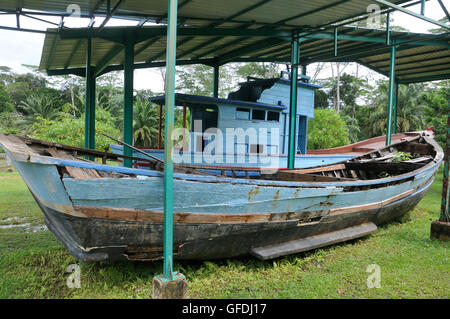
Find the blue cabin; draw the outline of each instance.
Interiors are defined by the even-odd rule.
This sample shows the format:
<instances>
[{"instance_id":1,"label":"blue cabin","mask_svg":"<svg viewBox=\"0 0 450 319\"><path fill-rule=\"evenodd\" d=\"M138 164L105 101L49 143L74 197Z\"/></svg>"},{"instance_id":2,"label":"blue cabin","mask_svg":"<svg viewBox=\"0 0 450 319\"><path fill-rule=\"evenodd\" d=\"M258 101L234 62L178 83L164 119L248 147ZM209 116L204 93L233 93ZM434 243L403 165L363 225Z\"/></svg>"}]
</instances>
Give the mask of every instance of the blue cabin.
<instances>
[{"instance_id":1,"label":"blue cabin","mask_svg":"<svg viewBox=\"0 0 450 319\"><path fill-rule=\"evenodd\" d=\"M279 78L263 79L248 77L246 82L239 83L239 89L229 94L227 99L202 96L197 96L179 93L175 94L175 105L189 108L190 114L190 144L183 150L193 152L203 152L207 146L217 137L217 129L223 133L223 147L218 147L212 152L230 154L258 154L283 155L288 153L290 80L283 71ZM301 76L298 85L296 145L297 154L306 154L308 118L314 118L314 90L322 87L309 83L309 77ZM165 96L158 96L150 99L153 103L164 104ZM226 134L227 129L235 129L234 135ZM263 141L262 134L267 136Z\"/></svg>"}]
</instances>

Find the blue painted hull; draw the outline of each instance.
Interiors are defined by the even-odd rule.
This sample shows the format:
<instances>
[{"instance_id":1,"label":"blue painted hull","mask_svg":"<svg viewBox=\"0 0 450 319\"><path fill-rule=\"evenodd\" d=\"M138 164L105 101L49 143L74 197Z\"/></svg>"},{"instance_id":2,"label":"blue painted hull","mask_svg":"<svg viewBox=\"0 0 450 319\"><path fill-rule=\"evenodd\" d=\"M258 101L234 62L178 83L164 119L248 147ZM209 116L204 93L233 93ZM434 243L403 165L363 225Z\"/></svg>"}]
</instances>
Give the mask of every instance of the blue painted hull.
<instances>
[{"instance_id":1,"label":"blue painted hull","mask_svg":"<svg viewBox=\"0 0 450 319\"><path fill-rule=\"evenodd\" d=\"M371 222L378 225L399 217L415 206L424 195L432 183L442 158L440 157L420 170L386 179L336 182L296 182L273 180L260 180L179 174L174 174L174 258L179 260L223 258L247 255L252 248L295 240ZM118 167L31 154L25 155L9 148L9 144L1 143L44 213L46 224L76 258L87 261L126 259L133 260L156 260L162 258L163 175L156 171ZM135 175L121 178L75 179L64 173L64 167L86 168Z\"/></svg>"}]
</instances>

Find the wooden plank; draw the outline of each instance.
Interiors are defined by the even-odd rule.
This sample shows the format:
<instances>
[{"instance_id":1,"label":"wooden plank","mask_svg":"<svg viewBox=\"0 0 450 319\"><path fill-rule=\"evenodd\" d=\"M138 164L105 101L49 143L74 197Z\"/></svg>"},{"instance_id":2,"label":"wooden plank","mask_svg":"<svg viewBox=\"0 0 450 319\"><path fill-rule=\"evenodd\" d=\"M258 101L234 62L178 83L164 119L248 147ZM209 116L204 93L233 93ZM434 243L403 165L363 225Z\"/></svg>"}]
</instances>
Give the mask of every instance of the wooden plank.
<instances>
[{"instance_id":1,"label":"wooden plank","mask_svg":"<svg viewBox=\"0 0 450 319\"><path fill-rule=\"evenodd\" d=\"M93 169L89 169L72 167L66 166L66 169L72 177L79 179L90 179L101 178L101 177L97 171ZM53 157L66 159L73 160L80 160L75 157L63 151L59 151L54 148L48 148L47 150Z\"/></svg>"},{"instance_id":2,"label":"wooden plank","mask_svg":"<svg viewBox=\"0 0 450 319\"><path fill-rule=\"evenodd\" d=\"M424 164L417 163L397 162L381 162L372 161L363 163L357 162L349 162L345 164L347 169L352 170L369 171L378 172L382 172L384 171L388 173L404 173L413 171L420 168L424 166Z\"/></svg>"},{"instance_id":3,"label":"wooden plank","mask_svg":"<svg viewBox=\"0 0 450 319\"><path fill-rule=\"evenodd\" d=\"M261 260L267 260L286 255L298 253L315 249L333 244L358 238L374 233L377 229L377 227L372 221L364 224L347 228L340 230L296 240L278 244L261 247L252 248L250 252L251 254Z\"/></svg>"},{"instance_id":4,"label":"wooden plank","mask_svg":"<svg viewBox=\"0 0 450 319\"><path fill-rule=\"evenodd\" d=\"M336 165L332 165L324 167L309 168L305 169L293 170L286 170L283 172L290 172L307 174L311 173L315 173L331 171L338 170L346 169L345 164L340 164Z\"/></svg>"},{"instance_id":5,"label":"wooden plank","mask_svg":"<svg viewBox=\"0 0 450 319\"><path fill-rule=\"evenodd\" d=\"M317 182L322 182L345 181L355 181L355 179L349 178L343 178L339 177L327 176L311 174L305 174L299 173L295 171L279 171L277 175L278 176L278 180L290 181L294 181ZM269 179L273 179L273 177L268 176L267 178Z\"/></svg>"},{"instance_id":6,"label":"wooden plank","mask_svg":"<svg viewBox=\"0 0 450 319\"><path fill-rule=\"evenodd\" d=\"M423 157L416 158L409 160L403 162L407 163L418 163L427 161L431 161L432 160L431 156L421 156Z\"/></svg>"},{"instance_id":7,"label":"wooden plank","mask_svg":"<svg viewBox=\"0 0 450 319\"><path fill-rule=\"evenodd\" d=\"M416 153L423 155L430 155L433 149L431 145L414 142L410 142L403 145L402 146L400 150L403 152Z\"/></svg>"}]
</instances>

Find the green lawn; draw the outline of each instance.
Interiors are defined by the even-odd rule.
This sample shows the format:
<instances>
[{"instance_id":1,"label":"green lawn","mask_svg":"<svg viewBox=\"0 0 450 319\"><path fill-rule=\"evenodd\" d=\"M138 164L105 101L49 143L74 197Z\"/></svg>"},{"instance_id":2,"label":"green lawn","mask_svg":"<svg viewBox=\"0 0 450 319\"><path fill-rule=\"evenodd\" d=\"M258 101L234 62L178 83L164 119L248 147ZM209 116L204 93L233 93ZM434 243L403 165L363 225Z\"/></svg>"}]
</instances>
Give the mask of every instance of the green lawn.
<instances>
[{"instance_id":1,"label":"green lawn","mask_svg":"<svg viewBox=\"0 0 450 319\"><path fill-rule=\"evenodd\" d=\"M417 207L400 221L381 227L376 233L362 239L310 252L263 262L250 258L215 261L175 263L174 268L182 272L188 279L190 297L195 298L450 298L450 277L448 273L450 266L450 243L429 238L431 221L437 219L439 214L442 180L442 167L430 191ZM162 272L162 263L78 263L81 267L81 289L70 289L65 285L69 274L65 272L68 265L77 262L47 229L33 232L35 226L43 225L43 216L26 187L16 172L8 172L4 160L0 160L0 298L149 298L151 291L151 282L154 275ZM378 264L381 270L381 288L367 288L366 281L369 274L366 270L369 264ZM14 228L1 228L13 224L21 226Z\"/></svg>"}]
</instances>

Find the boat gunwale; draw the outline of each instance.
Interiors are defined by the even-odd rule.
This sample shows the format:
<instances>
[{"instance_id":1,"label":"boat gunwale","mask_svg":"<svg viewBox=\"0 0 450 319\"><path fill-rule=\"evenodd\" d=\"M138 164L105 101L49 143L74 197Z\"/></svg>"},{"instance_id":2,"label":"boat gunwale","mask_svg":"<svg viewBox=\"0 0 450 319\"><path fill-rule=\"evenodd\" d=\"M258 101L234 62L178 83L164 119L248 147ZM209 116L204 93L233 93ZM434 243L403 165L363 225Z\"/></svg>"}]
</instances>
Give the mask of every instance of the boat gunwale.
<instances>
[{"instance_id":1,"label":"boat gunwale","mask_svg":"<svg viewBox=\"0 0 450 319\"><path fill-rule=\"evenodd\" d=\"M273 180L265 180L238 178L232 178L220 176L205 176L192 174L174 173L173 176L176 179L195 182L214 183L247 184L259 186L280 187L343 187L370 186L390 183L408 179L432 169L437 166L442 162L444 155L442 150L438 143L433 139L426 136L418 135L417 139L421 137L425 139L426 143L431 145L436 152L435 157L428 163L422 167L412 171L395 176L371 180L366 180L326 182L301 182ZM108 172L114 172L126 174L162 178L165 174L159 171L120 167L109 165L63 159L32 153L25 154L9 149L8 146L1 142L1 136L7 136L0 133L0 145L12 155L13 159L24 162L61 166L65 166L92 169ZM401 142L387 146L385 147L391 147L410 141L401 141ZM348 160L336 163L332 163L334 165L347 162ZM378 151L376 150L364 154L359 157Z\"/></svg>"}]
</instances>

